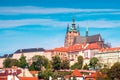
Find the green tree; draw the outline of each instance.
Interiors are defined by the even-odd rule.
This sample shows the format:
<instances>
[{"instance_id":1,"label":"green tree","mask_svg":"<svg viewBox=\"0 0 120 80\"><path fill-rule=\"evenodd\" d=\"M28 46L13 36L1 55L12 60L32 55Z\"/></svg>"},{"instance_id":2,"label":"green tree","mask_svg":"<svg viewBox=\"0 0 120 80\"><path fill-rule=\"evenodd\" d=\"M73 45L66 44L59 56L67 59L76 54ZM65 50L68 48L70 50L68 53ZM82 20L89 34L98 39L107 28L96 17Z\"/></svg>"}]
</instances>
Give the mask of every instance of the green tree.
<instances>
[{"instance_id":1,"label":"green tree","mask_svg":"<svg viewBox=\"0 0 120 80\"><path fill-rule=\"evenodd\" d=\"M86 63L83 67L84 70L89 70L89 67Z\"/></svg>"},{"instance_id":2,"label":"green tree","mask_svg":"<svg viewBox=\"0 0 120 80\"><path fill-rule=\"evenodd\" d=\"M60 70L61 68L61 62L60 57L56 56L55 56L53 57L52 58L52 65L54 70Z\"/></svg>"},{"instance_id":3,"label":"green tree","mask_svg":"<svg viewBox=\"0 0 120 80\"><path fill-rule=\"evenodd\" d=\"M80 67L79 63L75 63L75 64L71 66L72 71L73 70L76 69L80 69Z\"/></svg>"},{"instance_id":4,"label":"green tree","mask_svg":"<svg viewBox=\"0 0 120 80\"><path fill-rule=\"evenodd\" d=\"M7 58L3 61L3 65L5 68L9 68L13 66L19 66L19 61L17 59L13 59Z\"/></svg>"},{"instance_id":5,"label":"green tree","mask_svg":"<svg viewBox=\"0 0 120 80\"><path fill-rule=\"evenodd\" d=\"M70 68L70 64L69 60L65 59L66 60L62 60L61 65L61 69L69 69Z\"/></svg>"},{"instance_id":6,"label":"green tree","mask_svg":"<svg viewBox=\"0 0 120 80\"><path fill-rule=\"evenodd\" d=\"M76 80L75 76L74 78L73 76L73 80Z\"/></svg>"},{"instance_id":7,"label":"green tree","mask_svg":"<svg viewBox=\"0 0 120 80\"><path fill-rule=\"evenodd\" d=\"M78 56L78 60L77 58L78 62L71 66L71 69L77 69L75 68L80 69L81 69L83 65L83 57L82 56Z\"/></svg>"},{"instance_id":8,"label":"green tree","mask_svg":"<svg viewBox=\"0 0 120 80\"><path fill-rule=\"evenodd\" d=\"M11 59L10 58L6 58L3 62L3 66L6 68L10 68L10 65L9 64L11 63Z\"/></svg>"},{"instance_id":9,"label":"green tree","mask_svg":"<svg viewBox=\"0 0 120 80\"><path fill-rule=\"evenodd\" d=\"M107 76L107 74L109 70L108 68L103 68L101 69L100 69L97 75L97 77L98 75L97 80L112 80L108 77L110 76Z\"/></svg>"},{"instance_id":10,"label":"green tree","mask_svg":"<svg viewBox=\"0 0 120 80\"><path fill-rule=\"evenodd\" d=\"M110 70L109 68L108 75L112 80L116 79L120 80L120 62L116 62L111 68Z\"/></svg>"},{"instance_id":11,"label":"green tree","mask_svg":"<svg viewBox=\"0 0 120 80\"><path fill-rule=\"evenodd\" d=\"M27 66L26 57L22 54L19 60L20 66L21 68L25 68Z\"/></svg>"},{"instance_id":12,"label":"green tree","mask_svg":"<svg viewBox=\"0 0 120 80\"><path fill-rule=\"evenodd\" d=\"M39 79L49 80L49 76L53 76L51 75L53 74L51 69L48 69L44 71L41 71L38 73Z\"/></svg>"},{"instance_id":13,"label":"green tree","mask_svg":"<svg viewBox=\"0 0 120 80\"><path fill-rule=\"evenodd\" d=\"M10 67L15 66L19 66L19 61L16 59L11 59L11 62L9 64Z\"/></svg>"},{"instance_id":14,"label":"green tree","mask_svg":"<svg viewBox=\"0 0 120 80\"><path fill-rule=\"evenodd\" d=\"M32 71L37 70L35 67L34 63L32 63L29 68L30 71L34 70Z\"/></svg>"},{"instance_id":15,"label":"green tree","mask_svg":"<svg viewBox=\"0 0 120 80\"><path fill-rule=\"evenodd\" d=\"M83 64L83 57L82 56L78 56L78 63L80 67L80 70L82 68Z\"/></svg>"},{"instance_id":16,"label":"green tree","mask_svg":"<svg viewBox=\"0 0 120 80\"><path fill-rule=\"evenodd\" d=\"M97 66L99 60L95 57L94 57L90 59L90 67L95 69Z\"/></svg>"},{"instance_id":17,"label":"green tree","mask_svg":"<svg viewBox=\"0 0 120 80\"><path fill-rule=\"evenodd\" d=\"M48 59L43 56L37 55L36 55L32 57L32 61L33 61L32 65L34 66L35 70L39 70L43 67L48 68L50 68L50 63Z\"/></svg>"}]
</instances>

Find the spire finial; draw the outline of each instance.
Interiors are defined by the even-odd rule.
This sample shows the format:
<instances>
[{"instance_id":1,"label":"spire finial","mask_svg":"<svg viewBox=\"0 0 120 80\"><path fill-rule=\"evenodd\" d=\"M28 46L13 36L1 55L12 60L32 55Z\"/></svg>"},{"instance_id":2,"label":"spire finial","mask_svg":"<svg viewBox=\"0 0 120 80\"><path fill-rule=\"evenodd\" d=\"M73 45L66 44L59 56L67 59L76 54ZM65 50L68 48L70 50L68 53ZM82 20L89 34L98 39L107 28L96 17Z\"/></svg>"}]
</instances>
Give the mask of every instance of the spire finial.
<instances>
[{"instance_id":1,"label":"spire finial","mask_svg":"<svg viewBox=\"0 0 120 80\"><path fill-rule=\"evenodd\" d=\"M72 24L75 24L75 20L73 15L72 20Z\"/></svg>"},{"instance_id":2,"label":"spire finial","mask_svg":"<svg viewBox=\"0 0 120 80\"><path fill-rule=\"evenodd\" d=\"M86 38L88 35L88 26L86 26Z\"/></svg>"},{"instance_id":3,"label":"spire finial","mask_svg":"<svg viewBox=\"0 0 120 80\"><path fill-rule=\"evenodd\" d=\"M67 32L69 32L69 24L67 24Z\"/></svg>"}]
</instances>

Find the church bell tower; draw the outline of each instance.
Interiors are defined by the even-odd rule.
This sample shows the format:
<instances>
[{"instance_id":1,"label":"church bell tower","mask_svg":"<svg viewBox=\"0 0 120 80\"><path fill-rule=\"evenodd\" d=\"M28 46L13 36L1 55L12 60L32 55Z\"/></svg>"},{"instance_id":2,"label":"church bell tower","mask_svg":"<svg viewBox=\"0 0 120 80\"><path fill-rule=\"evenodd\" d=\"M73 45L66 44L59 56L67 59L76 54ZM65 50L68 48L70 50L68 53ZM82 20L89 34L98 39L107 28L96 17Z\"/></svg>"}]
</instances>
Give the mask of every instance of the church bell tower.
<instances>
[{"instance_id":1,"label":"church bell tower","mask_svg":"<svg viewBox=\"0 0 120 80\"><path fill-rule=\"evenodd\" d=\"M79 29L79 24L78 27L76 27L75 20L73 17L72 21L72 25L70 27L68 24L67 28L65 40L64 45L64 47L68 47L72 45L73 45L74 41L74 39L76 36L80 36Z\"/></svg>"}]
</instances>

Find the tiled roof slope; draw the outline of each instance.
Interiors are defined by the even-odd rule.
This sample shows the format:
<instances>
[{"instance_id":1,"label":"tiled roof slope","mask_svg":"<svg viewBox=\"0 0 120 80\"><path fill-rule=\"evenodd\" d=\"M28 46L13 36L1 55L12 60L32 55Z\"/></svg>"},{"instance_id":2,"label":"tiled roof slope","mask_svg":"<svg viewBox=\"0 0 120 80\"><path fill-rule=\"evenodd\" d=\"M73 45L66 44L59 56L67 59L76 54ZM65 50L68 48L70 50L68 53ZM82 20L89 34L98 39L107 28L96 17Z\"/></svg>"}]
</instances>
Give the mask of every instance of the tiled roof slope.
<instances>
[{"instance_id":1,"label":"tiled roof slope","mask_svg":"<svg viewBox=\"0 0 120 80\"><path fill-rule=\"evenodd\" d=\"M87 42L87 43L91 43L99 41L103 41L100 34L95 34L97 35L89 36L88 35Z\"/></svg>"},{"instance_id":2,"label":"tiled roof slope","mask_svg":"<svg viewBox=\"0 0 120 80\"><path fill-rule=\"evenodd\" d=\"M79 69L75 69L71 75L71 76L76 77L82 77L82 74L77 70Z\"/></svg>"},{"instance_id":3,"label":"tiled roof slope","mask_svg":"<svg viewBox=\"0 0 120 80\"><path fill-rule=\"evenodd\" d=\"M16 53L25 53L32 52L36 52L45 51L45 49L41 48L32 48L28 49L20 49L15 52Z\"/></svg>"},{"instance_id":4,"label":"tiled roof slope","mask_svg":"<svg viewBox=\"0 0 120 80\"><path fill-rule=\"evenodd\" d=\"M68 47L65 47L55 48L54 51L65 52L72 52L84 50L88 50L99 49L99 47L97 43L93 43L89 44L76 44L72 46Z\"/></svg>"},{"instance_id":5,"label":"tiled roof slope","mask_svg":"<svg viewBox=\"0 0 120 80\"><path fill-rule=\"evenodd\" d=\"M74 42L74 44L78 44L89 43L94 43L99 41L103 41L103 39L102 39L100 34L98 34L94 35L85 37L87 36L83 37L85 36L79 36L75 37Z\"/></svg>"}]
</instances>

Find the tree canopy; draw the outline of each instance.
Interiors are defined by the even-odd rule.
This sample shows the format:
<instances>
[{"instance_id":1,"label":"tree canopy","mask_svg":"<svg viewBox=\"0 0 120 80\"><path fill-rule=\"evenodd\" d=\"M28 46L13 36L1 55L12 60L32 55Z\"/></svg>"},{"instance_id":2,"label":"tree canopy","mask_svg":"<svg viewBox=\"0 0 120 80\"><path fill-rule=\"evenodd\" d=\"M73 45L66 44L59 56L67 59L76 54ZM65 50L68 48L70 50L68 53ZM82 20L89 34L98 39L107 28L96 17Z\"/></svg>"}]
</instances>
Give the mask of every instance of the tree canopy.
<instances>
[{"instance_id":1,"label":"tree canopy","mask_svg":"<svg viewBox=\"0 0 120 80\"><path fill-rule=\"evenodd\" d=\"M69 69L70 68L70 64L69 60L65 59L66 60L62 60L61 65L61 69Z\"/></svg>"},{"instance_id":2,"label":"tree canopy","mask_svg":"<svg viewBox=\"0 0 120 80\"><path fill-rule=\"evenodd\" d=\"M83 57L82 56L78 56L78 60L77 58L78 62L71 66L71 69L77 69L75 68L80 69L81 69L83 65Z\"/></svg>"},{"instance_id":3,"label":"tree canopy","mask_svg":"<svg viewBox=\"0 0 120 80\"><path fill-rule=\"evenodd\" d=\"M3 63L3 65L5 68L9 68L13 66L19 66L19 61L16 59L6 58Z\"/></svg>"},{"instance_id":4,"label":"tree canopy","mask_svg":"<svg viewBox=\"0 0 120 80\"><path fill-rule=\"evenodd\" d=\"M108 75L112 80L116 78L116 79L120 80L120 62L116 62L111 68L110 70L109 68Z\"/></svg>"},{"instance_id":5,"label":"tree canopy","mask_svg":"<svg viewBox=\"0 0 120 80\"><path fill-rule=\"evenodd\" d=\"M97 66L99 60L95 57L94 57L90 59L90 64L89 64L91 68L94 68L94 70Z\"/></svg>"},{"instance_id":6,"label":"tree canopy","mask_svg":"<svg viewBox=\"0 0 120 80\"><path fill-rule=\"evenodd\" d=\"M54 70L60 70L61 68L61 62L60 57L56 56L55 56L53 57L52 58L52 65Z\"/></svg>"},{"instance_id":7,"label":"tree canopy","mask_svg":"<svg viewBox=\"0 0 120 80\"><path fill-rule=\"evenodd\" d=\"M19 60L20 66L21 68L25 68L27 66L26 57L22 54Z\"/></svg>"},{"instance_id":8,"label":"tree canopy","mask_svg":"<svg viewBox=\"0 0 120 80\"><path fill-rule=\"evenodd\" d=\"M32 61L33 61L29 68L29 70L41 70L43 67L46 68L49 66L50 66L49 60L43 56L37 55L36 55L32 57Z\"/></svg>"}]
</instances>

